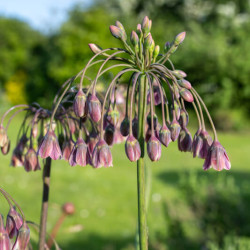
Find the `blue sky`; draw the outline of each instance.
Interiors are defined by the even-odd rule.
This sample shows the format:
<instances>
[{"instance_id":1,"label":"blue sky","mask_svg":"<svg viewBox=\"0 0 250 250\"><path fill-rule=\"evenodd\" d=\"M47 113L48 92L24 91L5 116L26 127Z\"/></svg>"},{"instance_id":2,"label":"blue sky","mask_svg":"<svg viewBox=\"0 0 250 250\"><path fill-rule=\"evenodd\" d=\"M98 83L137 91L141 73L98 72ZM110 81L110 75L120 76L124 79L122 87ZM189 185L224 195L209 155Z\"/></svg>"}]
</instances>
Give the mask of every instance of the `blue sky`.
<instances>
[{"instance_id":1,"label":"blue sky","mask_svg":"<svg viewBox=\"0 0 250 250\"><path fill-rule=\"evenodd\" d=\"M75 4L79 3L83 6L89 6L91 0L36 0L38 1L32 0L0 0L0 15L11 17L15 17L28 22L31 26L42 31L47 32L51 29L57 28L60 23L65 20L67 14L67 10Z\"/></svg>"}]
</instances>

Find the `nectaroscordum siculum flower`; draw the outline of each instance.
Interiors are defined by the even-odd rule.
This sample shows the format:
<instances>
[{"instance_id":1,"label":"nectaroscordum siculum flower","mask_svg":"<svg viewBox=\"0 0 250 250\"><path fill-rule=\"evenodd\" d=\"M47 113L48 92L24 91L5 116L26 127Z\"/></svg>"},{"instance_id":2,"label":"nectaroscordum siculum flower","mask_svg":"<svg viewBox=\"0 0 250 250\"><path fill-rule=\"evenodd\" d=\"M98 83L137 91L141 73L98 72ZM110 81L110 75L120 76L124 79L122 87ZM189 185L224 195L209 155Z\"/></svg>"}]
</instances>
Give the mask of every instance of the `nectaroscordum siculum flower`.
<instances>
[{"instance_id":1,"label":"nectaroscordum siculum flower","mask_svg":"<svg viewBox=\"0 0 250 250\"><path fill-rule=\"evenodd\" d=\"M161 144L167 147L171 142L177 141L179 150L183 152L192 152L194 157L205 158L204 171L212 167L216 170L230 169L230 163L224 148L219 143L216 131L211 117L203 100L187 79L187 74L180 69L176 69L170 58L184 41L187 32L180 32L172 41L165 44L163 50L155 42L151 33L152 21L146 16L141 23L137 25L135 30L128 37L124 26L118 21L110 27L111 35L120 41L124 48L112 48L103 49L98 45L92 43L88 46L94 54L83 69L64 83L54 98L52 110L43 109L38 103L15 106L5 113L0 124L0 146L3 153L8 152L9 142L7 134L8 126L16 113L9 119L6 128L4 124L6 116L14 109L27 112L20 130L17 145L13 151L12 166L25 165L26 171L39 169L36 164L39 160L34 157L34 150L42 159L63 159L69 161L71 165L90 165L94 168L109 167L113 165L111 147L125 139L125 152L130 161L137 161L138 187L138 209L139 241L140 249L147 249L147 235L145 209L145 196L144 189L145 183L144 172L145 145L147 141L147 152L151 161L158 161L161 157ZM198 129L193 139L187 127L189 118L188 111L185 106L187 102L193 106L198 122ZM214 139L207 132L204 121L204 110L208 118L212 128ZM90 67L100 65L93 77L87 74ZM108 76L113 69L120 70L109 82L104 76ZM157 105L161 112L162 116L158 121L155 110ZM128 82L123 83L124 75L129 78ZM106 84L100 83L103 78ZM26 142L20 138L27 138Z\"/></svg>"},{"instance_id":2,"label":"nectaroscordum siculum flower","mask_svg":"<svg viewBox=\"0 0 250 250\"><path fill-rule=\"evenodd\" d=\"M0 188L0 194L2 194L8 203L9 205L9 211L7 215L6 221L6 225L4 222L4 218L0 210L0 249L6 250L10 250L25 249L28 245L30 238L30 231L25 218L23 211L10 194L5 191L4 189ZM18 208L19 212L17 211L16 207Z\"/></svg>"}]
</instances>

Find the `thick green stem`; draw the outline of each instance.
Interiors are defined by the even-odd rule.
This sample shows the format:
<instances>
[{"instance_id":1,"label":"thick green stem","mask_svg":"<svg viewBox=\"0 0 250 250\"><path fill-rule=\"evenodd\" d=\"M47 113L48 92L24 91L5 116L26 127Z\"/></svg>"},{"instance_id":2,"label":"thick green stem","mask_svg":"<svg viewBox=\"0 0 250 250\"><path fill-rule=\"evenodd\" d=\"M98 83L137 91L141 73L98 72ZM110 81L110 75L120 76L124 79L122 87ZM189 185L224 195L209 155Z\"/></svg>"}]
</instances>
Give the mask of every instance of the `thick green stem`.
<instances>
[{"instance_id":1,"label":"thick green stem","mask_svg":"<svg viewBox=\"0 0 250 250\"><path fill-rule=\"evenodd\" d=\"M43 173L43 192L42 205L40 221L39 243L39 250L43 250L45 249L46 239L46 227L47 221L48 207L49 195L50 181L51 163L51 158L47 158L44 166Z\"/></svg>"},{"instance_id":2,"label":"thick green stem","mask_svg":"<svg viewBox=\"0 0 250 250\"><path fill-rule=\"evenodd\" d=\"M146 102L147 80L148 79L144 76L146 75L142 75L139 80L139 102L138 117L139 121L138 126L138 139L140 144L141 150L141 156L139 160L137 162L137 177L138 199L138 220L139 236L139 240L140 250L147 250L148 248L148 239L147 228L146 213L145 184L145 166L144 157L145 137L144 139L145 131L145 124Z\"/></svg>"}]
</instances>

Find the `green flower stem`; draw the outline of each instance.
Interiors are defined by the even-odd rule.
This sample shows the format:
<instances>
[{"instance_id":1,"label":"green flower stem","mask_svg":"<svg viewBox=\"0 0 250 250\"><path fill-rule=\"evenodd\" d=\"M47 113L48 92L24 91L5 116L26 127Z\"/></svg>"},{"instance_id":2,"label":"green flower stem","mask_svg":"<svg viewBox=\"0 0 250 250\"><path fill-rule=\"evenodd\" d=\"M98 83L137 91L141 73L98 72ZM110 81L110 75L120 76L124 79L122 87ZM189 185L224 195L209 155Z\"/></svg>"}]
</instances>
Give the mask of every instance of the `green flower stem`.
<instances>
[{"instance_id":1,"label":"green flower stem","mask_svg":"<svg viewBox=\"0 0 250 250\"><path fill-rule=\"evenodd\" d=\"M43 192L42 205L40 221L39 241L39 250L43 250L45 249L46 239L46 227L47 221L48 207L49 195L50 181L51 163L51 159L49 156L46 160L43 171Z\"/></svg>"},{"instance_id":2,"label":"green flower stem","mask_svg":"<svg viewBox=\"0 0 250 250\"><path fill-rule=\"evenodd\" d=\"M144 155L145 137L144 139L145 131L145 123L146 103L147 79L144 74L142 75L139 80L139 109L138 116L139 120L138 129L138 139L140 144L141 150L141 156L139 160L137 162L137 177L138 199L138 220L139 236L139 240L140 250L147 250L148 248L148 239L147 228L146 213L145 184L145 168Z\"/></svg>"}]
</instances>

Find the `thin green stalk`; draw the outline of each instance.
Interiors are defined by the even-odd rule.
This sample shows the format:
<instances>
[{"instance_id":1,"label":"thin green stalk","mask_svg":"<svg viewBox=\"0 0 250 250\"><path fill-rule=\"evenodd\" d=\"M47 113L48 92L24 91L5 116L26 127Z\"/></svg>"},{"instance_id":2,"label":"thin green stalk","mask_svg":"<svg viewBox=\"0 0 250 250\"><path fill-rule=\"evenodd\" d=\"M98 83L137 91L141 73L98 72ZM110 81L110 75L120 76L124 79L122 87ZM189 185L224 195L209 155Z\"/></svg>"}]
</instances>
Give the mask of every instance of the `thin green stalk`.
<instances>
[{"instance_id":1,"label":"thin green stalk","mask_svg":"<svg viewBox=\"0 0 250 250\"><path fill-rule=\"evenodd\" d=\"M49 197L50 181L51 163L51 159L50 157L46 159L46 160L43 171L43 192L42 205L40 221L39 241L39 250L44 250L46 242L46 226L47 222L48 206Z\"/></svg>"},{"instance_id":2,"label":"thin green stalk","mask_svg":"<svg viewBox=\"0 0 250 250\"><path fill-rule=\"evenodd\" d=\"M146 210L145 183L145 175L144 148L145 140L144 136L145 132L145 124L146 102L147 80L148 79L144 76L146 75L142 75L139 80L139 103L138 116L139 120L138 127L138 139L140 144L141 150L141 156L137 162L137 171L138 205L138 220L139 236L139 240L140 250L147 250L148 248L148 238L147 227L146 214Z\"/></svg>"}]
</instances>

